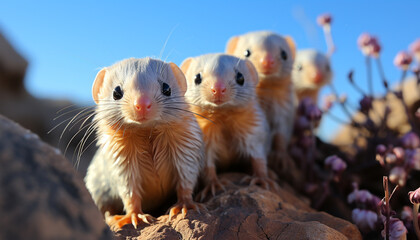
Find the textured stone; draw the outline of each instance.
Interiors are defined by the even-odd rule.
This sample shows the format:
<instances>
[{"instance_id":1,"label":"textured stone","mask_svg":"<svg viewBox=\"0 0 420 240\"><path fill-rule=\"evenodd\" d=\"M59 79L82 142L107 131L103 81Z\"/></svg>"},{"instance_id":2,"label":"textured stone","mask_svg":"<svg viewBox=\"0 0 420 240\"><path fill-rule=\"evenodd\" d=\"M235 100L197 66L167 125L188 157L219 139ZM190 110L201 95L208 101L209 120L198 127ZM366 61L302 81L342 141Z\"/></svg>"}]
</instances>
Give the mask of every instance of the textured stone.
<instances>
[{"instance_id":1,"label":"textured stone","mask_svg":"<svg viewBox=\"0 0 420 240\"><path fill-rule=\"evenodd\" d=\"M38 136L0 115L0 229L0 239L112 239L112 234L104 222L100 213L94 204L82 180L73 169L71 165L58 150L41 141Z\"/></svg>"},{"instance_id":2,"label":"textured stone","mask_svg":"<svg viewBox=\"0 0 420 240\"><path fill-rule=\"evenodd\" d=\"M208 212L200 214L194 211L189 211L184 219L179 215L167 223L167 215L159 217L157 222L151 225L145 224L140 225L138 230L130 226L124 226L122 230L116 233L117 239L236 239L361 239L361 235L356 226L346 221L322 212L317 212L309 207L306 201L283 187L276 194L256 186L241 185L240 180L243 174L228 173L220 176L235 183L227 187L227 191L219 194L205 203Z\"/></svg>"}]
</instances>

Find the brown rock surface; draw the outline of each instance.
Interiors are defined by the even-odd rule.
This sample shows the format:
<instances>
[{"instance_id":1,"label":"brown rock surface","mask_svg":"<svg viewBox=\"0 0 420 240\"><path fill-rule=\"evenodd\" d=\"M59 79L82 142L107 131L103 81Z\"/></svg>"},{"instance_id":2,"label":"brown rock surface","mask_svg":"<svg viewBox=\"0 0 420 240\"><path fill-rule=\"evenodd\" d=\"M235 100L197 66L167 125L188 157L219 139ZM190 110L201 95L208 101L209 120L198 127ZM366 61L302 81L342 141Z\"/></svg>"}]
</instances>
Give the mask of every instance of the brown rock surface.
<instances>
[{"instance_id":1,"label":"brown rock surface","mask_svg":"<svg viewBox=\"0 0 420 240\"><path fill-rule=\"evenodd\" d=\"M39 135L41 139L47 142L53 146L58 147L64 152L67 145L70 142L68 149L65 156L69 159L75 160L75 152L77 152L77 145L81 140L85 131L78 134L79 127L82 121L76 122L75 127L66 129L68 130L61 139L61 134L69 120L82 110L69 101L60 99L42 99L32 96L25 88L24 84L26 69L28 64L24 57L20 55L0 32L0 114L15 121L24 127ZM78 170L84 176L87 168L96 150L94 143L82 156ZM48 132L66 119L69 119L63 124L62 124L49 134ZM54 121L54 118L57 117L60 110L60 114L67 113L60 118ZM93 140L93 136L87 143L87 145ZM70 143L71 137L77 135Z\"/></svg>"},{"instance_id":2,"label":"brown rock surface","mask_svg":"<svg viewBox=\"0 0 420 240\"><path fill-rule=\"evenodd\" d=\"M208 212L200 214L194 211L188 212L185 218L178 216L167 223L167 215L159 217L157 222L151 225L141 224L137 230L130 226L126 226L120 231L116 233L117 239L246 239L361 239L361 235L356 226L346 221L322 212L317 212L309 207L307 203L301 199L296 197L294 193L284 187L276 194L256 186L241 185L239 179L244 175L231 173L220 176L235 183L227 188L227 192L220 194L206 202Z\"/></svg>"},{"instance_id":3,"label":"brown rock surface","mask_svg":"<svg viewBox=\"0 0 420 240\"><path fill-rule=\"evenodd\" d=\"M112 234L102 220L102 216L94 204L81 178L77 176L70 163L55 149L43 142L34 134L0 115L0 229L0 239L112 239Z\"/></svg>"}]
</instances>

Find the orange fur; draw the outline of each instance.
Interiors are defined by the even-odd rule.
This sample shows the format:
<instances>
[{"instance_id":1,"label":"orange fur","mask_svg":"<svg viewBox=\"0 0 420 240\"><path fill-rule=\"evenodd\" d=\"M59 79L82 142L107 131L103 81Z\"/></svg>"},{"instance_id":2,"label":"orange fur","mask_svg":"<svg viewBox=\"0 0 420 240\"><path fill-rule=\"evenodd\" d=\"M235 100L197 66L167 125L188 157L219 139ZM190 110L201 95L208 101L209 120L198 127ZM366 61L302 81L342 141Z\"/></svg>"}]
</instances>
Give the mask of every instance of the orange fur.
<instances>
[{"instance_id":1,"label":"orange fur","mask_svg":"<svg viewBox=\"0 0 420 240\"><path fill-rule=\"evenodd\" d=\"M90 165L85 179L87 187L91 194L94 201L106 216L106 220L113 230L117 230L126 224L132 223L136 227L139 221L150 222L151 215L143 213L158 208L168 197L176 192L179 200L170 211L170 218L181 210L185 213L187 208L198 209L198 205L192 201L192 192L203 164L203 150L202 133L194 116L189 110L184 98L186 87L185 77L176 65L148 58L144 59L127 59L113 65L100 72L94 83L93 95L97 97L97 108L93 122L97 131L99 148ZM125 215L109 215L116 214L116 205L119 201L123 203ZM145 104L139 102L148 100Z\"/></svg>"},{"instance_id":2,"label":"orange fur","mask_svg":"<svg viewBox=\"0 0 420 240\"><path fill-rule=\"evenodd\" d=\"M188 89L186 95L187 100L192 104L193 111L198 113L197 120L203 132L206 149L206 163L204 171L207 187L201 192L202 200L210 189L213 195L216 189L222 186L217 177L216 169L226 169L239 160L250 161L255 181L267 188L273 187L273 183L268 179L267 173L266 158L267 154L268 126L261 109L255 97L255 88L258 83L258 75L251 62L223 54L208 54L185 60L181 67L187 78ZM214 93L213 86L226 86L222 95L218 97L219 101L214 101ZM243 78L243 82L239 83L236 79L239 73ZM201 81L196 82L197 76L201 76Z\"/></svg>"},{"instance_id":3,"label":"orange fur","mask_svg":"<svg viewBox=\"0 0 420 240\"><path fill-rule=\"evenodd\" d=\"M256 89L259 103L264 111L266 118L270 128L270 144L271 150L268 155L268 160L271 166L281 175L286 175L294 164L293 160L288 155L287 150L292 134L295 114L297 106L297 99L293 82L291 78L291 73L296 52L296 47L292 37L283 37L275 33L267 31L257 31L248 33L231 38L227 44L226 52L233 55L241 58L250 60L257 69L260 81ZM231 43L232 39L235 39L235 44Z\"/></svg>"}]
</instances>

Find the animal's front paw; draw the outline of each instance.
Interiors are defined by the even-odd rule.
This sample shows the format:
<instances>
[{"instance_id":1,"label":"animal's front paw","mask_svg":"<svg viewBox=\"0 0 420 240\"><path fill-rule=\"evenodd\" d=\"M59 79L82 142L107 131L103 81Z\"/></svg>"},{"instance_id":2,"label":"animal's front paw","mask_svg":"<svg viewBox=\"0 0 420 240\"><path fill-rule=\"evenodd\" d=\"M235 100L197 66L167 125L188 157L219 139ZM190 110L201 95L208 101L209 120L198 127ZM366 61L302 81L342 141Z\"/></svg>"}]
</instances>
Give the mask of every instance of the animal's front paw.
<instances>
[{"instance_id":1,"label":"animal's front paw","mask_svg":"<svg viewBox=\"0 0 420 240\"><path fill-rule=\"evenodd\" d=\"M203 202L203 200L210 196L213 197L215 196L218 191L226 191L225 185L226 186L232 183L228 180L224 179L220 180L216 179L214 180L213 180L196 196L196 200L200 202Z\"/></svg>"},{"instance_id":2,"label":"animal's front paw","mask_svg":"<svg viewBox=\"0 0 420 240\"><path fill-rule=\"evenodd\" d=\"M148 223L149 224L155 221L154 217L148 214L136 213L128 213L125 215L110 215L107 211L105 214L105 220L107 224L108 224L112 231L117 231L121 229L124 225L131 224L136 228L140 222Z\"/></svg>"},{"instance_id":3,"label":"animal's front paw","mask_svg":"<svg viewBox=\"0 0 420 240\"><path fill-rule=\"evenodd\" d=\"M195 202L191 199L188 199L184 200L178 200L178 201L175 205L170 208L169 212L169 216L168 220L169 222L172 218L174 216L181 212L182 212L184 218L186 216L187 212L187 210L191 209L197 211L199 214L201 211L205 211L207 210L205 206L202 204Z\"/></svg>"},{"instance_id":4,"label":"animal's front paw","mask_svg":"<svg viewBox=\"0 0 420 240\"><path fill-rule=\"evenodd\" d=\"M250 176L246 176L240 181L243 183L247 183L251 186L255 186L256 185L261 187L267 190L278 191L279 191L279 187L277 183L269 178L267 177Z\"/></svg>"}]
</instances>

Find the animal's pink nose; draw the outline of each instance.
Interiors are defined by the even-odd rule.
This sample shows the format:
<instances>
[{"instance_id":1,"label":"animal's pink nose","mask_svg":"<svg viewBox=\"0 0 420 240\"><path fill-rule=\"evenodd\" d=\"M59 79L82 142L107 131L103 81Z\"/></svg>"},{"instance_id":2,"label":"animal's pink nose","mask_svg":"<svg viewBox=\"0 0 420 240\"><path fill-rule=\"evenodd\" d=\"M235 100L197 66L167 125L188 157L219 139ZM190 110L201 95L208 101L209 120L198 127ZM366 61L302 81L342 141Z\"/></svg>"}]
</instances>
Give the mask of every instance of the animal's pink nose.
<instances>
[{"instance_id":1,"label":"animal's pink nose","mask_svg":"<svg viewBox=\"0 0 420 240\"><path fill-rule=\"evenodd\" d=\"M142 96L140 97L135 99L134 102L134 107L135 109L138 113L139 114L143 116L147 114L151 109L152 105L152 103L151 99L147 96Z\"/></svg>"},{"instance_id":2,"label":"animal's pink nose","mask_svg":"<svg viewBox=\"0 0 420 240\"><path fill-rule=\"evenodd\" d=\"M271 67L272 69L275 63L275 61L273 57L273 56L270 55L272 54L267 54L265 57L261 58L260 62L263 69L267 71L270 70L271 70Z\"/></svg>"},{"instance_id":3,"label":"animal's pink nose","mask_svg":"<svg viewBox=\"0 0 420 240\"><path fill-rule=\"evenodd\" d=\"M219 97L223 96L226 92L226 88L225 84L221 81L217 81L211 88L212 94L213 92L214 97Z\"/></svg>"},{"instance_id":4,"label":"animal's pink nose","mask_svg":"<svg viewBox=\"0 0 420 240\"><path fill-rule=\"evenodd\" d=\"M313 82L317 84L321 83L323 78L323 75L320 71L316 70L315 74L313 76Z\"/></svg>"}]
</instances>

